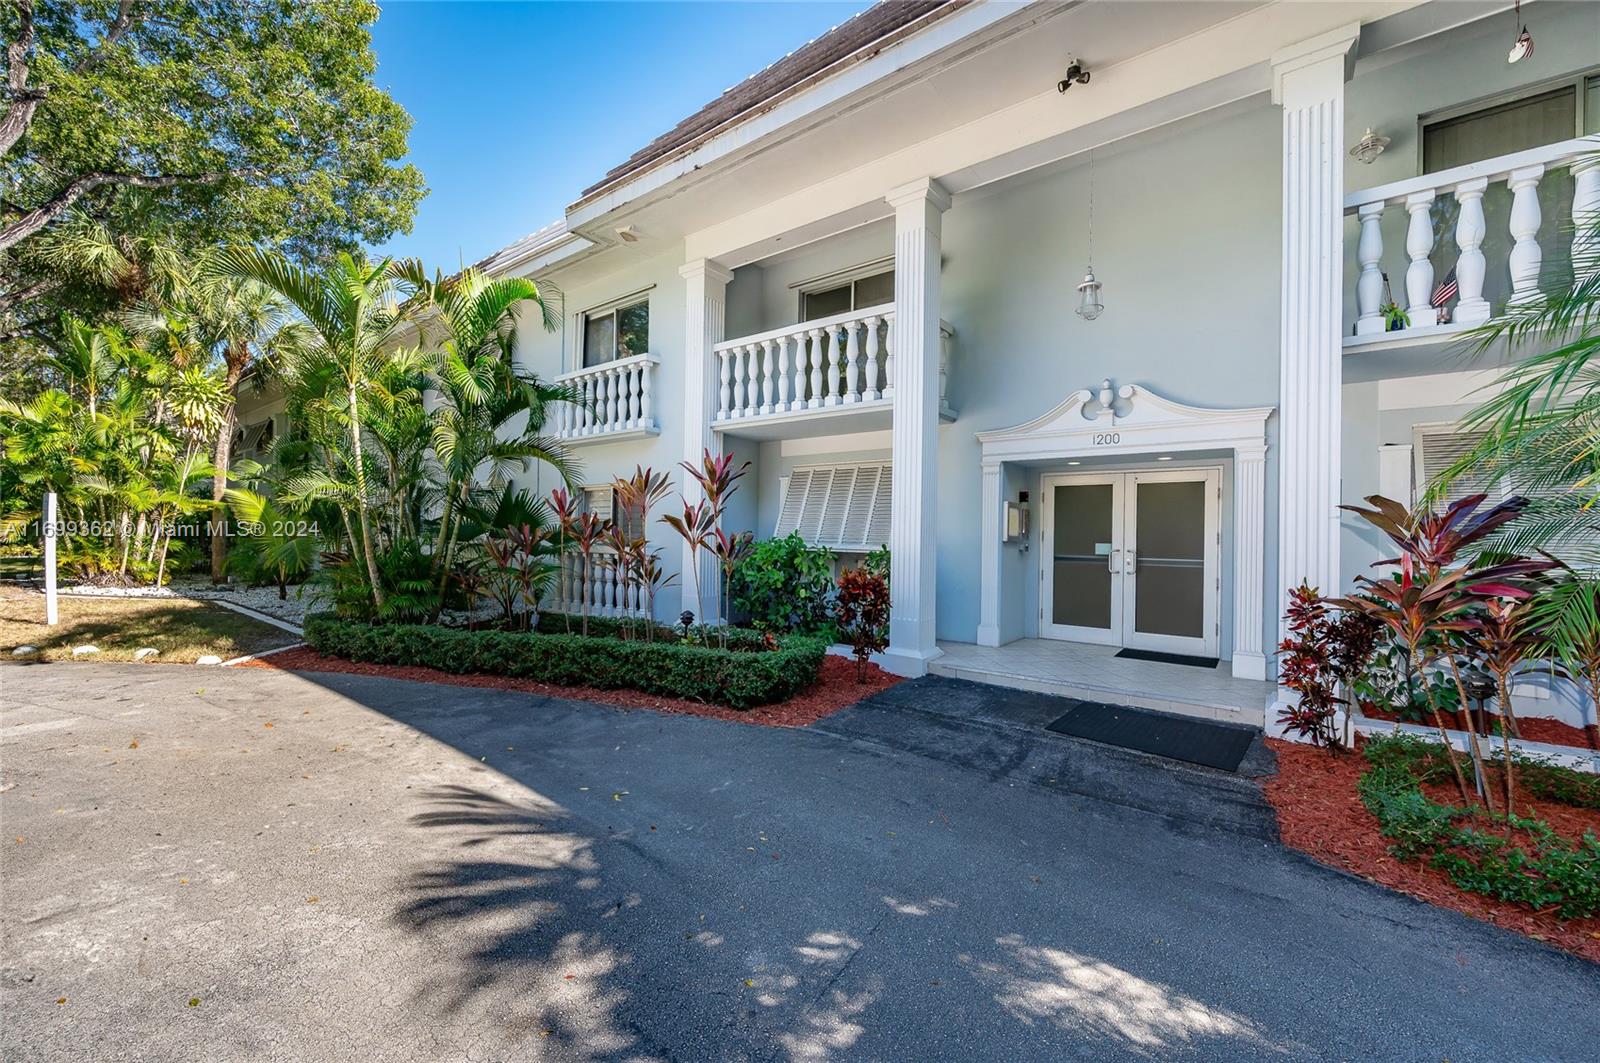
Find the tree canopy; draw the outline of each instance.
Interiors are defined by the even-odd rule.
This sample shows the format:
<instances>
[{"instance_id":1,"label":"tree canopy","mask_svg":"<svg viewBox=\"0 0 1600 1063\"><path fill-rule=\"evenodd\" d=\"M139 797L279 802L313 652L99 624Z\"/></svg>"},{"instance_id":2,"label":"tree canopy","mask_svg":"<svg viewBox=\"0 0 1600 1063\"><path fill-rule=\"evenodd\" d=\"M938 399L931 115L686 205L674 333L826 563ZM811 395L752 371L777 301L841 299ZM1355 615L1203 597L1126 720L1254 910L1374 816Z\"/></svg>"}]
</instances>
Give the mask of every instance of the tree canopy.
<instances>
[{"instance_id":1,"label":"tree canopy","mask_svg":"<svg viewBox=\"0 0 1600 1063\"><path fill-rule=\"evenodd\" d=\"M273 246L294 260L311 262L409 230L416 203L426 193L419 171L403 162L411 120L402 107L374 84L370 29L379 9L368 0L22 0L0 3L0 34L5 44L0 148L0 308L48 323L58 318L53 292L81 310L87 301L81 290L67 300L62 289L84 283L51 254L52 243L91 229L130 248L151 234L183 248L239 242ZM140 285L140 262L108 287L123 301Z\"/></svg>"}]
</instances>

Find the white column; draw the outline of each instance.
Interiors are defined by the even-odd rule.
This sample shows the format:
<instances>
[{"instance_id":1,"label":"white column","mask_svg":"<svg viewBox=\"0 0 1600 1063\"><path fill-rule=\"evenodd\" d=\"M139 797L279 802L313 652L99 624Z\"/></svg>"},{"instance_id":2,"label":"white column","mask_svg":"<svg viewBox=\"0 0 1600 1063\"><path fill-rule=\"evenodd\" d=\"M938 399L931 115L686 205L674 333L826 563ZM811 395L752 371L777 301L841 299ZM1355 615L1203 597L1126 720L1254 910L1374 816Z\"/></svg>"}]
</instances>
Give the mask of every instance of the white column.
<instances>
[{"instance_id":1,"label":"white column","mask_svg":"<svg viewBox=\"0 0 1600 1063\"><path fill-rule=\"evenodd\" d=\"M999 613L1003 526L1002 462L985 461L982 468L980 568L980 619L976 634L977 645L1000 646Z\"/></svg>"},{"instance_id":2,"label":"white column","mask_svg":"<svg viewBox=\"0 0 1600 1063\"><path fill-rule=\"evenodd\" d=\"M684 365L683 458L698 467L705 449L720 454L720 441L711 428L711 419L717 407L719 381L712 347L723 339L726 287L732 275L712 260L698 259L681 266L680 273L686 280ZM705 594L709 617L698 617L700 606L694 602L693 559L685 543L679 581L683 607L695 609L698 620L715 619L715 594ZM702 581L707 590L714 585L716 566L703 550L700 559ZM697 483L680 473L681 491L691 504L701 499Z\"/></svg>"},{"instance_id":3,"label":"white column","mask_svg":"<svg viewBox=\"0 0 1600 1063\"><path fill-rule=\"evenodd\" d=\"M1353 23L1278 54L1273 61L1273 102L1282 106L1283 169L1281 265L1279 450L1279 561L1273 597L1281 631L1287 588L1306 579L1329 593L1338 587L1341 407L1341 343L1343 247L1344 88L1360 27ZM1277 713L1269 709L1269 728Z\"/></svg>"},{"instance_id":4,"label":"white column","mask_svg":"<svg viewBox=\"0 0 1600 1063\"><path fill-rule=\"evenodd\" d=\"M1384 204L1379 202L1361 206L1358 211L1361 223L1357 255L1361 270L1357 285L1357 301L1359 313L1355 328L1356 335L1381 334L1386 330L1386 322L1381 312L1383 289L1381 266L1383 247L1381 224Z\"/></svg>"},{"instance_id":5,"label":"white column","mask_svg":"<svg viewBox=\"0 0 1600 1063\"><path fill-rule=\"evenodd\" d=\"M1264 648L1263 604L1264 600L1265 451L1263 447L1236 449L1233 482L1234 508L1234 622L1232 672L1236 678L1262 680L1267 679L1267 664Z\"/></svg>"},{"instance_id":6,"label":"white column","mask_svg":"<svg viewBox=\"0 0 1600 1063\"><path fill-rule=\"evenodd\" d=\"M938 652L935 639L936 537L938 461L938 387L942 213L950 206L950 196L932 179L921 179L891 191L886 198L895 211L895 343L893 367L892 450L893 477L890 545L892 602L887 667L900 674L921 675Z\"/></svg>"},{"instance_id":7,"label":"white column","mask_svg":"<svg viewBox=\"0 0 1600 1063\"><path fill-rule=\"evenodd\" d=\"M44 495L42 536L43 540L43 567L46 604L46 625L52 627L58 624L57 551L58 501L55 490L47 490Z\"/></svg>"}]
</instances>

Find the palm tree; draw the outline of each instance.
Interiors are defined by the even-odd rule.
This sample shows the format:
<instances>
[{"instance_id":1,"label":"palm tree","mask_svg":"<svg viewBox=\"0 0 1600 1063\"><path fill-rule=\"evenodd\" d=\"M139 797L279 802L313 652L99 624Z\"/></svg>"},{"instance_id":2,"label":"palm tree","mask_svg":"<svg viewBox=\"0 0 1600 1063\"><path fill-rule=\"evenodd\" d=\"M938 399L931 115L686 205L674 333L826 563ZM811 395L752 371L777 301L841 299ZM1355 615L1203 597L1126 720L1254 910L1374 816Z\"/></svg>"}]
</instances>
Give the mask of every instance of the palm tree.
<instances>
[{"instance_id":1,"label":"palm tree","mask_svg":"<svg viewBox=\"0 0 1600 1063\"><path fill-rule=\"evenodd\" d=\"M354 508L359 541L375 606L383 612L384 594L369 512L369 496L362 430L362 400L392 348L402 345L402 328L411 312L400 300L412 290L418 267L386 258L376 264L343 252L320 274L297 266L279 253L246 248L223 252L212 267L219 275L257 282L282 296L300 315L307 329L306 350L339 390L340 405L327 411L342 421L349 441L348 457L352 481L346 485L329 469L300 484L300 490L340 500L342 509Z\"/></svg>"}]
</instances>

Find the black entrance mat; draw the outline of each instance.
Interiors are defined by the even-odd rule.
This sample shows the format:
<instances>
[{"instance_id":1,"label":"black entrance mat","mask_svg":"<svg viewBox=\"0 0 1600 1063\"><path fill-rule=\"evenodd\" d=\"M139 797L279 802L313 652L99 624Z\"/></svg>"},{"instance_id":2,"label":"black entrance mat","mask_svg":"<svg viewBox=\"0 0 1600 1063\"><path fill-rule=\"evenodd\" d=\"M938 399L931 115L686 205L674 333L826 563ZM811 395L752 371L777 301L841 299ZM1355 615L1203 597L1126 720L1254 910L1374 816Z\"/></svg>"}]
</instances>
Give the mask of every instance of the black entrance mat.
<instances>
[{"instance_id":1,"label":"black entrance mat","mask_svg":"<svg viewBox=\"0 0 1600 1063\"><path fill-rule=\"evenodd\" d=\"M1131 707L1085 702L1077 705L1046 727L1053 732L1232 772L1236 772L1257 731L1251 727Z\"/></svg>"},{"instance_id":2,"label":"black entrance mat","mask_svg":"<svg viewBox=\"0 0 1600 1063\"><path fill-rule=\"evenodd\" d=\"M1218 658L1177 654L1128 648L1123 648L1115 656L1119 658L1209 668L1215 668L1219 662Z\"/></svg>"}]
</instances>

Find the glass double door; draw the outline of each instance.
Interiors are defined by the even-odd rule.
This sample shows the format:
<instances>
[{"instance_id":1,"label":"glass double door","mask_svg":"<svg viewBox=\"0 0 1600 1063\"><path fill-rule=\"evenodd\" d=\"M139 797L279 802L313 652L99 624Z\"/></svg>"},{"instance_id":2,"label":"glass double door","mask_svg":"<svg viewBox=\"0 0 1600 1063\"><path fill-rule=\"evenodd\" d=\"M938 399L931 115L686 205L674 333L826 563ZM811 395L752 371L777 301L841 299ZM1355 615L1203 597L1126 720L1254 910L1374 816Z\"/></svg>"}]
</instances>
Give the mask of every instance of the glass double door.
<instances>
[{"instance_id":1,"label":"glass double door","mask_svg":"<svg viewBox=\"0 0 1600 1063\"><path fill-rule=\"evenodd\" d=\"M1212 469L1045 476L1043 483L1041 636L1203 656L1217 656L1219 565L1219 471Z\"/></svg>"}]
</instances>

